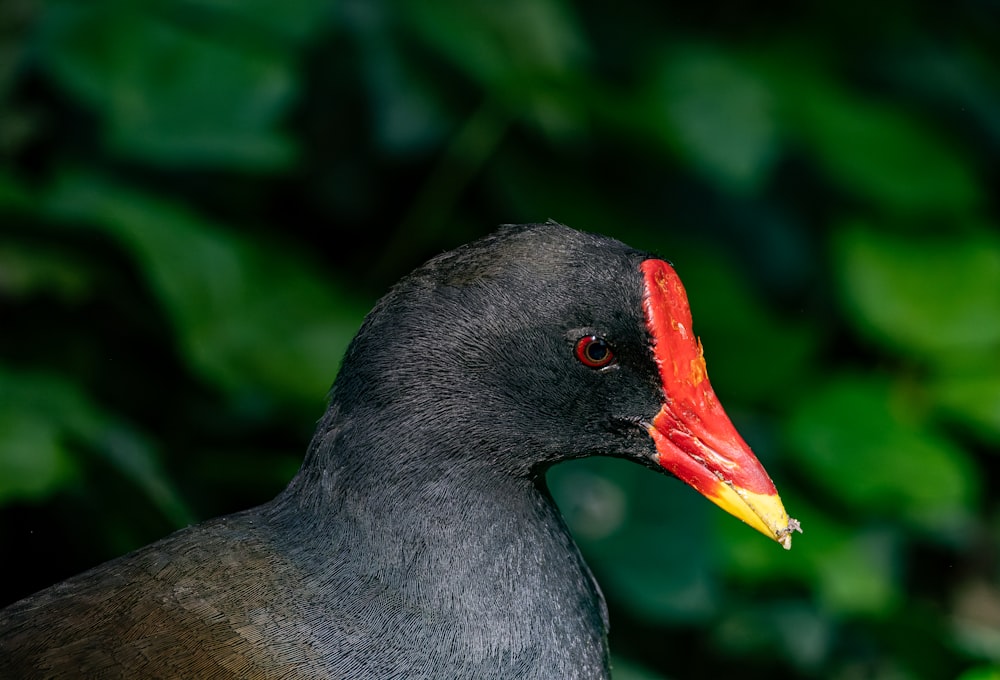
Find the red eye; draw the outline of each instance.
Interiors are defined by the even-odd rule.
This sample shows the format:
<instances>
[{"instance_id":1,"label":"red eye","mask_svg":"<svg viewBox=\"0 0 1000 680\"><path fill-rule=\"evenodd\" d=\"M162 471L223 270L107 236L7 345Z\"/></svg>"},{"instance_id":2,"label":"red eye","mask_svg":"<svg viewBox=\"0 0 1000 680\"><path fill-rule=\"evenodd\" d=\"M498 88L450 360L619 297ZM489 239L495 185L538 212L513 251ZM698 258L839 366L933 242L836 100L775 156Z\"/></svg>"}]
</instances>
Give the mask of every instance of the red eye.
<instances>
[{"instance_id":1,"label":"red eye","mask_svg":"<svg viewBox=\"0 0 1000 680\"><path fill-rule=\"evenodd\" d=\"M600 368L610 365L614 360L614 354L609 343L604 339L594 335L589 335L581 338L576 344L575 353L578 360L586 366L592 368Z\"/></svg>"}]
</instances>

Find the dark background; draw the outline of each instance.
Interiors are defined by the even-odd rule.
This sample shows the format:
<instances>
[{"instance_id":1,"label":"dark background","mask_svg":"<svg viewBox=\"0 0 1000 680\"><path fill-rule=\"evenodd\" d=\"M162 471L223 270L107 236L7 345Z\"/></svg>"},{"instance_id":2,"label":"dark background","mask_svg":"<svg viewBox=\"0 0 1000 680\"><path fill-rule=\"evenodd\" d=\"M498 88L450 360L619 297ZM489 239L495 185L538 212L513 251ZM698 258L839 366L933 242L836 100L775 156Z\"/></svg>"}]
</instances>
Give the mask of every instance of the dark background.
<instances>
[{"instance_id":1,"label":"dark background","mask_svg":"<svg viewBox=\"0 0 1000 680\"><path fill-rule=\"evenodd\" d=\"M0 605L203 518L260 503L280 490L297 468L346 344L369 306L391 283L427 257L488 232L501 223L554 219L658 252L675 263L687 286L716 391L805 529L789 553L716 509L678 482L617 461L587 461L556 468L550 482L609 598L616 678L1000 678L1000 241L996 187L1000 185L1000 9L996 2L571 3L565 0L137 1L3 0L0 4L0 555L4 564Z\"/></svg>"}]
</instances>

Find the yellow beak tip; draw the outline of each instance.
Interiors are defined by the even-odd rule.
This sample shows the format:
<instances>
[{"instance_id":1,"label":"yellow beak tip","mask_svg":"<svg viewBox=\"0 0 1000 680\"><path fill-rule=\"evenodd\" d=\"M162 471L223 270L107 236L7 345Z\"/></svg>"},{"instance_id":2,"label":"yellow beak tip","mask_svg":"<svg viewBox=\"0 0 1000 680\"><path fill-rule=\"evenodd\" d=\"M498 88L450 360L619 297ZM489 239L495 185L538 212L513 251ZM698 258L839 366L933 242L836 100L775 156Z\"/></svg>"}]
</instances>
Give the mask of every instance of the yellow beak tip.
<instances>
[{"instance_id":1,"label":"yellow beak tip","mask_svg":"<svg viewBox=\"0 0 1000 680\"><path fill-rule=\"evenodd\" d=\"M793 532L802 532L800 523L793 518L789 518L779 497L775 494L759 494L724 483L720 483L715 493L708 496L716 505L779 543L787 550L791 548Z\"/></svg>"}]
</instances>

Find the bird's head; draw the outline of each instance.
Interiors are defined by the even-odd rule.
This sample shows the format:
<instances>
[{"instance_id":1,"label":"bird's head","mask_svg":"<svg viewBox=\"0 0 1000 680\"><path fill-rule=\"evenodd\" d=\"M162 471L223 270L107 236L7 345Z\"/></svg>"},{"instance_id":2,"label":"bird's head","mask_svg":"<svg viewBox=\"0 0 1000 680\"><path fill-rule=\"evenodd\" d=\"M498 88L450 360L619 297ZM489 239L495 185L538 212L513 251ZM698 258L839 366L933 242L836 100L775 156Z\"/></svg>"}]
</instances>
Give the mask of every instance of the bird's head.
<instances>
[{"instance_id":1,"label":"bird's head","mask_svg":"<svg viewBox=\"0 0 1000 680\"><path fill-rule=\"evenodd\" d=\"M623 457L674 475L727 511L788 548L797 523L789 518L767 473L728 419L709 382L699 339L694 335L686 293L672 264L613 240L550 223L503 228L494 235L435 258L401 281L373 310L346 355L331 398L339 411L380 430L376 437L400 455L399 465L445 464L485 467L508 474L537 477L555 461L597 455Z\"/></svg>"}]
</instances>

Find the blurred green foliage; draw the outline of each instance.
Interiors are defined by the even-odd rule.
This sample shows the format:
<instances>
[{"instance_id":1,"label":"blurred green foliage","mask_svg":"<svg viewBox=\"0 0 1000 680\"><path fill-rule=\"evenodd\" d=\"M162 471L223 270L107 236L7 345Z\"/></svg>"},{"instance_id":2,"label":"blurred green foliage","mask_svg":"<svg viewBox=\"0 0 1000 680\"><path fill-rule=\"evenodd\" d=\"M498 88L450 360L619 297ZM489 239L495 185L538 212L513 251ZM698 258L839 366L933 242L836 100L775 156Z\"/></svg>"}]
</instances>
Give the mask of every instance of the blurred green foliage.
<instances>
[{"instance_id":1,"label":"blurred green foliage","mask_svg":"<svg viewBox=\"0 0 1000 680\"><path fill-rule=\"evenodd\" d=\"M609 597L616 677L1000 678L1000 238L996 189L1000 182L1000 16L991 2L793 5L568 3L563 0L416 1L6 0L0 7L0 534L6 572L2 604L193 521L266 500L283 487L298 465L343 350L370 305L393 281L428 256L511 222L555 219L669 256L685 279L717 392L806 530L787 554L674 481L613 459L557 467L549 481Z\"/></svg>"}]
</instances>

